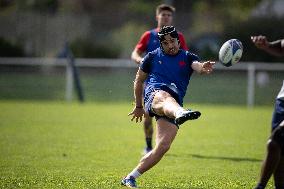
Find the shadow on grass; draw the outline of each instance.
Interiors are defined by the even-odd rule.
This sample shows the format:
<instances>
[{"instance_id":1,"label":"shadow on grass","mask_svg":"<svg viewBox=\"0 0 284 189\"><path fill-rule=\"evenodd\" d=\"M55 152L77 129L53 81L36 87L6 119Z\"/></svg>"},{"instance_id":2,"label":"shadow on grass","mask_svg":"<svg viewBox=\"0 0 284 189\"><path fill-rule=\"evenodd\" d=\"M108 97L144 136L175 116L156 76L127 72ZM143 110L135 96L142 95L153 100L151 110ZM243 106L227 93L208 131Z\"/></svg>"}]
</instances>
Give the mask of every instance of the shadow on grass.
<instances>
[{"instance_id":1,"label":"shadow on grass","mask_svg":"<svg viewBox=\"0 0 284 189\"><path fill-rule=\"evenodd\" d=\"M247 158L235 157L231 157L215 156L210 156L195 154L183 154L179 155L173 154L167 154L165 155L170 157L185 158L192 158L207 159L224 160L232 161L237 162L261 162L262 160L254 158Z\"/></svg>"}]
</instances>

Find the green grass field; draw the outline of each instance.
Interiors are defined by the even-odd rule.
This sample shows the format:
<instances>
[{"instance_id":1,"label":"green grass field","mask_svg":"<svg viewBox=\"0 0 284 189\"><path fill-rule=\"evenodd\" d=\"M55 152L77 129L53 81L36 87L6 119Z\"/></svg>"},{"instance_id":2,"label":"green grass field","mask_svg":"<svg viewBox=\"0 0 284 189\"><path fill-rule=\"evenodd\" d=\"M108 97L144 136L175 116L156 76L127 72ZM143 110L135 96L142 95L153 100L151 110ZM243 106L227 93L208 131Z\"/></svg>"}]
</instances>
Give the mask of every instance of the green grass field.
<instances>
[{"instance_id":1,"label":"green grass field","mask_svg":"<svg viewBox=\"0 0 284 189\"><path fill-rule=\"evenodd\" d=\"M144 145L143 132L139 124L132 123L127 115L132 108L131 103L88 103L84 104L57 102L25 101L2 101L0 103L1 110L0 115L0 188L121 188L120 181L137 163L141 156L141 151ZM159 164L138 179L138 184L141 188L214 189L253 188L257 180L261 163L265 153L265 145L270 129L270 123L273 106L261 106L250 110L243 106L226 106L193 104L192 108L200 110L203 114L199 120L188 122L181 127L177 137L170 150ZM272 180L267 188L272 188Z\"/></svg>"}]
</instances>

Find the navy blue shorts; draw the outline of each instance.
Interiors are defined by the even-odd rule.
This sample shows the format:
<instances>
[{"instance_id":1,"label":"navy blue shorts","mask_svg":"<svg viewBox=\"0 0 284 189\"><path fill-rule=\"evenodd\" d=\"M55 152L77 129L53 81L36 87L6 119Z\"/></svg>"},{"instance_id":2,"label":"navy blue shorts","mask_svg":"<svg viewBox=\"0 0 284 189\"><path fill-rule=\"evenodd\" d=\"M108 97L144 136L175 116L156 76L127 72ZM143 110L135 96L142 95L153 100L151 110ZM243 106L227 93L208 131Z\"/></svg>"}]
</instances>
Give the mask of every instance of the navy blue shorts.
<instances>
[{"instance_id":1,"label":"navy blue shorts","mask_svg":"<svg viewBox=\"0 0 284 189\"><path fill-rule=\"evenodd\" d=\"M180 101L180 99L178 93L173 86L164 84L163 85L153 86L148 86L145 91L144 98L144 104L145 110L149 115L151 117L155 117L156 119L157 120L161 118L163 118L170 122L171 123L175 124L178 127L175 122L174 119L164 116L160 116L155 113L152 109L152 105L155 94L158 91L164 91L168 93L182 106L182 104Z\"/></svg>"},{"instance_id":2,"label":"navy blue shorts","mask_svg":"<svg viewBox=\"0 0 284 189\"><path fill-rule=\"evenodd\" d=\"M280 124L284 119L284 101L279 99L276 99L275 106L272 118L272 130L273 130L279 126Z\"/></svg>"}]
</instances>

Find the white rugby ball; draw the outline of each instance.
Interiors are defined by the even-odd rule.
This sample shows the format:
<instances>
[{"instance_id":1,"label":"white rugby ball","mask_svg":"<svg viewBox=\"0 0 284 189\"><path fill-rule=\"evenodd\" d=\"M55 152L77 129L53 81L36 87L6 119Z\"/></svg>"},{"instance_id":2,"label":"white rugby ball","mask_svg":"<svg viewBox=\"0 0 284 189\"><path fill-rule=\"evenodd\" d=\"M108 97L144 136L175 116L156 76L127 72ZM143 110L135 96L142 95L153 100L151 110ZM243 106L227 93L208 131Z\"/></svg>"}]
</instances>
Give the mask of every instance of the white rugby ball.
<instances>
[{"instance_id":1,"label":"white rugby ball","mask_svg":"<svg viewBox=\"0 0 284 189\"><path fill-rule=\"evenodd\" d=\"M227 41L222 45L222 46L219 51L219 60L223 66L229 67L239 62L242 56L243 50L242 42L237 39L231 39Z\"/></svg>"}]
</instances>

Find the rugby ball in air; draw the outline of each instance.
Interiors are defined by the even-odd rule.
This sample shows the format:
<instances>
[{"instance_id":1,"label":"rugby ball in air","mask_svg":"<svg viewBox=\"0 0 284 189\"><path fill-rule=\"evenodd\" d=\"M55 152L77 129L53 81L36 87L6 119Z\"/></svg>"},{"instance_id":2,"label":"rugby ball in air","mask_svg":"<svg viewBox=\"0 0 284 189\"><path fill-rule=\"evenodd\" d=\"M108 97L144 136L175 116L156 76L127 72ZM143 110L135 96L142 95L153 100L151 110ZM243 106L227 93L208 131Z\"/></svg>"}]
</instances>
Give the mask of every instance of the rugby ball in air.
<instances>
[{"instance_id":1,"label":"rugby ball in air","mask_svg":"<svg viewBox=\"0 0 284 189\"><path fill-rule=\"evenodd\" d=\"M219 51L219 60L223 66L229 67L239 62L242 56L243 50L242 42L237 39L231 39L227 41L222 45L222 46Z\"/></svg>"}]
</instances>

